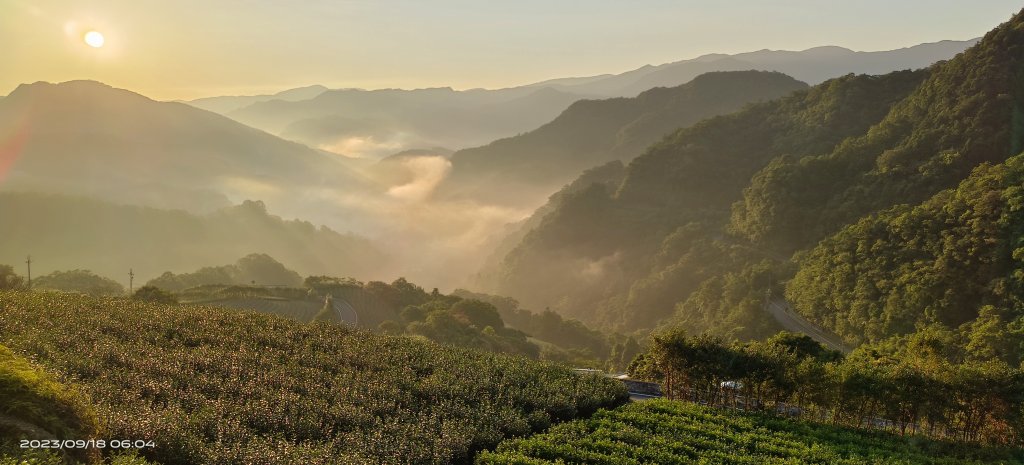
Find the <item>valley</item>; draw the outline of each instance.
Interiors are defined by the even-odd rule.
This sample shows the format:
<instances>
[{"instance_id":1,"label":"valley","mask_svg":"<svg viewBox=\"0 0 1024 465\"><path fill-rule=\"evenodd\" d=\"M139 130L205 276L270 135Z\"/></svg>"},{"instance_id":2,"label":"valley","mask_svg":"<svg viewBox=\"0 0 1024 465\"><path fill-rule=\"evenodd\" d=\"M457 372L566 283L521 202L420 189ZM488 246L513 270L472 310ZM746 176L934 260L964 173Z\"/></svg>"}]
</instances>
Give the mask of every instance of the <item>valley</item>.
<instances>
[{"instance_id":1,"label":"valley","mask_svg":"<svg viewBox=\"0 0 1024 465\"><path fill-rule=\"evenodd\" d=\"M15 84L0 100L0 465L347 464L761 464L1024 464L1024 11L991 5L949 6L955 22L914 1L872 17L878 34L848 5L816 5L814 20L753 1L722 22L727 6L631 5L463 5L329 2L285 8L275 2L193 5L174 41L165 20L181 13L154 3L149 11L113 0L84 14L64 5L11 4Z\"/></svg>"}]
</instances>

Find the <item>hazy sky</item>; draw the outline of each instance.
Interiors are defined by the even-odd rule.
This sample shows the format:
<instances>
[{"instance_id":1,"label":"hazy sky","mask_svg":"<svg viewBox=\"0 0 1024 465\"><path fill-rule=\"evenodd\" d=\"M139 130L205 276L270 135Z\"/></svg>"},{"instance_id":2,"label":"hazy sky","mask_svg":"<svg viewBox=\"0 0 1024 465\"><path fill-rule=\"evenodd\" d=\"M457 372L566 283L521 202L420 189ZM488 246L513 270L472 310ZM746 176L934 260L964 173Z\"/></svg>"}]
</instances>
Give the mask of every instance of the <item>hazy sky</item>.
<instances>
[{"instance_id":1,"label":"hazy sky","mask_svg":"<svg viewBox=\"0 0 1024 465\"><path fill-rule=\"evenodd\" d=\"M504 87L552 78L623 72L649 63L658 64L715 52L732 53L764 49L800 50L821 45L837 45L859 50L885 50L946 39L962 40L980 36L1021 9L1020 0L778 0L693 1L689 0L193 0L0 0L0 96L24 82L94 79L161 99L264 92L317 83L335 87ZM83 43L82 36L91 29L106 35L105 47L94 50Z\"/></svg>"}]
</instances>

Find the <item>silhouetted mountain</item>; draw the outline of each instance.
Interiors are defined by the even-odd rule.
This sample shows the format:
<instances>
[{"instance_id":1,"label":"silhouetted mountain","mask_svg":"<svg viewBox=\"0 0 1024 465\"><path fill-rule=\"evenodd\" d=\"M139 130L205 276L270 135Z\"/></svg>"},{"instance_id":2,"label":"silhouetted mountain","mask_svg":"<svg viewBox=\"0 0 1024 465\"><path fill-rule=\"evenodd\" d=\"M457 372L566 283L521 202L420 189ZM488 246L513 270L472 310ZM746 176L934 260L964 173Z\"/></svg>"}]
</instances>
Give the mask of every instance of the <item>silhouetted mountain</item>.
<instances>
[{"instance_id":1,"label":"silhouetted mountain","mask_svg":"<svg viewBox=\"0 0 1024 465\"><path fill-rule=\"evenodd\" d=\"M89 195L129 203L207 211L249 198L260 198L276 205L289 199L280 194L287 190L292 197L313 186L345 186L350 190L369 189L372 185L341 164L337 157L245 126L222 116L180 103L157 102L137 94L90 81L74 81L60 84L38 83L19 86L9 97L0 102L0 134L14 134L21 143L3 185L6 190L28 190Z\"/></svg>"},{"instance_id":2,"label":"silhouetted mountain","mask_svg":"<svg viewBox=\"0 0 1024 465\"><path fill-rule=\"evenodd\" d=\"M311 99L330 89L321 85L310 86L286 90L272 95L238 96L219 96L196 99L184 102L190 105L206 110L222 114L234 111L256 103L273 100L298 101Z\"/></svg>"},{"instance_id":3,"label":"silhouetted mountain","mask_svg":"<svg viewBox=\"0 0 1024 465\"><path fill-rule=\"evenodd\" d=\"M447 88L411 90L390 89L369 91L354 89L331 90L309 100L294 102L273 100L251 105L227 115L241 122L313 146L352 156L380 158L394 152L417 147L462 147L481 144L511 134L527 131L552 118L582 96L548 89L465 90L457 91Z\"/></svg>"},{"instance_id":4,"label":"silhouetted mountain","mask_svg":"<svg viewBox=\"0 0 1024 465\"><path fill-rule=\"evenodd\" d=\"M655 66L645 66L622 74L546 81L532 86L551 87L568 92L609 96L633 96L655 87L674 86L688 81L701 74L714 71L759 70L780 72L811 84L818 84L826 80L848 74L883 74L894 71L927 67L938 61L949 59L976 43L978 39L963 41L945 41L924 44L896 50L872 52L856 52L845 48L832 46L817 47L802 51L783 51L765 50L731 55L723 54L711 54L692 59Z\"/></svg>"},{"instance_id":5,"label":"silhouetted mountain","mask_svg":"<svg viewBox=\"0 0 1024 465\"><path fill-rule=\"evenodd\" d=\"M410 148L436 146L467 148L535 129L555 117L572 102L585 98L632 97L653 88L678 86L708 72L757 70L782 72L802 81L814 84L850 73L879 74L899 70L926 67L937 61L952 58L975 41L945 41L896 50L879 52L856 52L838 47L820 47L798 52L765 50L733 55L713 54L656 66L648 65L624 73L550 80L523 86L495 90L477 89L458 91L446 88L408 90L390 89L379 90L341 89L324 92L318 87L297 89L272 96L235 97L200 99L189 103L225 114L247 124L308 145L355 157L379 157Z\"/></svg>"},{"instance_id":6,"label":"silhouetted mountain","mask_svg":"<svg viewBox=\"0 0 1024 465\"><path fill-rule=\"evenodd\" d=\"M204 215L195 215L179 210L164 210L145 207L118 205L86 198L44 194L4 192L0 194L0 256L0 263L22 263L28 253L33 257L33 272L40 275L56 270L84 268L127 284L129 268L135 271L137 286L167 271L179 273L230 262L252 253L268 253L303 275L324 275L375 277L378 271L387 267L389 258L366 239L302 221L289 221L268 213L264 203L249 201ZM275 282L260 282L264 284L283 284Z\"/></svg>"},{"instance_id":7,"label":"silhouetted mountain","mask_svg":"<svg viewBox=\"0 0 1024 465\"><path fill-rule=\"evenodd\" d=\"M575 103L553 121L529 133L497 141L482 147L458 151L451 156L452 172L440 189L437 197L470 198L485 202L515 205L531 205L574 178L581 170L615 160L629 160L644 148L675 129L691 125L705 118L735 111L750 103L777 98L808 86L780 73L749 72L709 73L681 86L651 89L634 98L618 98L603 100L583 100Z\"/></svg>"}]
</instances>

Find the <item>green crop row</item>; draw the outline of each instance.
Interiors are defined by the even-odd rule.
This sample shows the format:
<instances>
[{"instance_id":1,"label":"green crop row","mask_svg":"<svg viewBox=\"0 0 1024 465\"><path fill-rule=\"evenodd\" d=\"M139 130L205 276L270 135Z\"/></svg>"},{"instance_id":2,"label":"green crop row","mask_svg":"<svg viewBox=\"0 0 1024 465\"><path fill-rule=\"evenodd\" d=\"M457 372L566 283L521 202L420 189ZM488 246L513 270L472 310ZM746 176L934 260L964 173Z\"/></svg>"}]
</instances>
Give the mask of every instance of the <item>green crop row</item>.
<instances>
[{"instance_id":1,"label":"green crop row","mask_svg":"<svg viewBox=\"0 0 1024 465\"><path fill-rule=\"evenodd\" d=\"M858 431L781 419L765 415L735 412L675 401L653 400L598 412L590 418L557 425L544 433L525 438L507 440L492 451L482 452L477 458L477 465L582 463L595 464L751 464L804 465L931 464L938 465L994 463L1017 464L1024 463L1019 451L962 446L915 437L911 438L876 432Z\"/></svg>"}]
</instances>

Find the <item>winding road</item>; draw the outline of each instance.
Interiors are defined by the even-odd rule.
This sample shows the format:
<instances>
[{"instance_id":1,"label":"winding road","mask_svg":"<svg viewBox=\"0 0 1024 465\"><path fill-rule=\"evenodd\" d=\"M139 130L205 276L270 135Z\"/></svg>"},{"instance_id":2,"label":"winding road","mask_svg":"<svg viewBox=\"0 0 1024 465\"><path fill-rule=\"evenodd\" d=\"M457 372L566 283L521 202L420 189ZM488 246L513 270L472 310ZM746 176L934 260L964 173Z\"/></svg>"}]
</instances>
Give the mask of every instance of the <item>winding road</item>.
<instances>
[{"instance_id":1,"label":"winding road","mask_svg":"<svg viewBox=\"0 0 1024 465\"><path fill-rule=\"evenodd\" d=\"M805 334L822 344L845 353L850 353L852 348L844 344L840 338L819 327L813 323L796 313L792 308L785 300L777 298L773 298L768 301L766 308L779 323L787 330Z\"/></svg>"}]
</instances>

